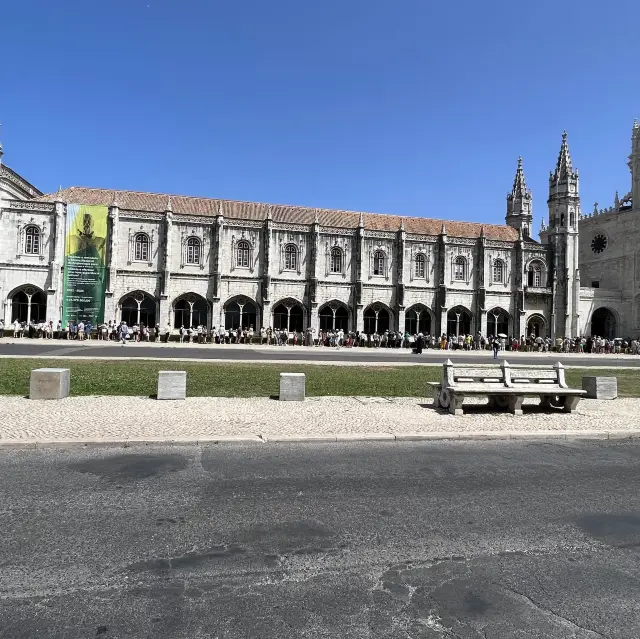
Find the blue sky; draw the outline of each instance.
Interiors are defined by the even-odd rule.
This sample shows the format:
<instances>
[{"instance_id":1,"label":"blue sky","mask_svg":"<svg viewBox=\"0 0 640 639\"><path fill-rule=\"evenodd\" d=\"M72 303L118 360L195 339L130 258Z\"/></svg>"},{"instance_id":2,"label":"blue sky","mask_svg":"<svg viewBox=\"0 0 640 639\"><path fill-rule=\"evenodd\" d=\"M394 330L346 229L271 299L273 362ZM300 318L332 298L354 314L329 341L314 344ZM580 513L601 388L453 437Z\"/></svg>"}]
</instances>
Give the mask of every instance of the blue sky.
<instances>
[{"instance_id":1,"label":"blue sky","mask_svg":"<svg viewBox=\"0 0 640 639\"><path fill-rule=\"evenodd\" d=\"M546 209L549 170L555 166L563 129L567 129L574 165L580 169L583 211L611 204L616 188L623 194L631 188L627 163L633 117L640 117L640 85L631 24L637 19L637 3L631 0L567 2L383 0L3 0L0 78L0 120L5 162L44 191L75 185L154 191L452 219L504 223L506 191L511 187L519 155L523 156L528 185L533 191L536 230Z\"/></svg>"}]
</instances>

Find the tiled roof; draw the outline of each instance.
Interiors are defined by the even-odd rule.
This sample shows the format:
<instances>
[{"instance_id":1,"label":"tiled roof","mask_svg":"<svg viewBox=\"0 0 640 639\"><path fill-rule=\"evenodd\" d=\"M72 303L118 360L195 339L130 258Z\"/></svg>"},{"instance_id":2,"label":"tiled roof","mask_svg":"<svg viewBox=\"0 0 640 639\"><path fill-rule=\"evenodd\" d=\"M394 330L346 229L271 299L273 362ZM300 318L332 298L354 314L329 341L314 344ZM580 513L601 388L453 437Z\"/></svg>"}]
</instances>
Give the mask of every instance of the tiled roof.
<instances>
[{"instance_id":1,"label":"tiled roof","mask_svg":"<svg viewBox=\"0 0 640 639\"><path fill-rule=\"evenodd\" d=\"M357 212L282 205L270 205L259 203L173 195L79 187L70 187L58 193L46 195L38 200L52 202L58 199L73 203L110 206L116 200L121 209L156 212L165 212L170 198L173 215L196 215L210 217L217 215L220 207L225 218L256 220L264 220L270 207L273 222L311 224L317 214L320 225L341 228L357 228L361 214ZM495 225L381 214L363 213L364 228L369 230L398 231L402 220L407 233L435 235L440 233L444 222L449 237L478 238L483 227L486 239L507 240L518 240L518 230L504 225Z\"/></svg>"}]
</instances>

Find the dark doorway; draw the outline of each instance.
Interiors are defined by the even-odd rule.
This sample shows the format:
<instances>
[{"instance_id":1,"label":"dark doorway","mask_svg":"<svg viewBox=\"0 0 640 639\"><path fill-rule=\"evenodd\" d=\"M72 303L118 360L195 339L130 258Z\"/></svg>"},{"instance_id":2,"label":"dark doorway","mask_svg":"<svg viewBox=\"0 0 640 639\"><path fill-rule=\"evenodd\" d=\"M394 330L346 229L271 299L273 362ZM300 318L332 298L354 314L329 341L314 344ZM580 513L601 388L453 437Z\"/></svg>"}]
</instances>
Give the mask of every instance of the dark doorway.
<instances>
[{"instance_id":1,"label":"dark doorway","mask_svg":"<svg viewBox=\"0 0 640 639\"><path fill-rule=\"evenodd\" d=\"M593 313L591 321L591 335L594 336L603 337L607 339L612 339L616 337L616 322L615 315L608 308L599 308Z\"/></svg>"}]
</instances>

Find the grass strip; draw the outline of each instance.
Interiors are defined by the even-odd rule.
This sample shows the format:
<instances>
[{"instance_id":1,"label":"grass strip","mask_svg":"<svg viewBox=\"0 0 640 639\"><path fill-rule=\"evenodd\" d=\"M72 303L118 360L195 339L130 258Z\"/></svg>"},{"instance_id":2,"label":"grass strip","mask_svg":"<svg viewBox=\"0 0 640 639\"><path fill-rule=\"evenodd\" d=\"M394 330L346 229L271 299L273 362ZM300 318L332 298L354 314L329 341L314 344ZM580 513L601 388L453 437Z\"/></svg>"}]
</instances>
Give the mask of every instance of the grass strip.
<instances>
[{"instance_id":1,"label":"grass strip","mask_svg":"<svg viewBox=\"0 0 640 639\"><path fill-rule=\"evenodd\" d=\"M28 395L30 371L37 368L69 368L71 372L71 394L75 396L102 395L150 396L157 390L157 374L159 370L187 370L187 396L214 396L233 397L274 396L279 394L279 373L284 372L302 372L306 374L306 390L308 396L369 396L426 397L426 382L440 380L442 367L439 363L432 366L326 366L310 365L185 362L128 360L76 360L72 359L0 358L0 395ZM582 376L612 376L618 378L618 392L620 397L640 397L640 369L568 369L566 375L569 386L580 388Z\"/></svg>"}]
</instances>

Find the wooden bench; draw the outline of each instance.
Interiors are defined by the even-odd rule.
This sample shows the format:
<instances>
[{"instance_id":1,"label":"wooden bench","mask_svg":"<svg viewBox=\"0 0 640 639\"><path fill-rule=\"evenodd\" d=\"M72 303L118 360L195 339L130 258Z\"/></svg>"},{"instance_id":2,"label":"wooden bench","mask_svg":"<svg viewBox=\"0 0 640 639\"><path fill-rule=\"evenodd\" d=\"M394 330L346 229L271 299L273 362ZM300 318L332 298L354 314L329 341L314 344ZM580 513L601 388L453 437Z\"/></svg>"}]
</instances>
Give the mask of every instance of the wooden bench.
<instances>
[{"instance_id":1,"label":"wooden bench","mask_svg":"<svg viewBox=\"0 0 640 639\"><path fill-rule=\"evenodd\" d=\"M489 407L497 409L507 409L514 415L522 415L522 404L525 397L540 397L540 406L547 408L556 407L568 413L575 409L581 397L587 394L585 390L568 388L565 379L565 369L561 362L557 362L553 367L532 368L523 366L511 366L506 360L498 366L475 367L455 365L448 359L443 365L442 382L430 383L433 394L433 402L435 406L447 409L452 415L463 415L462 407L465 397L489 397Z\"/></svg>"}]
</instances>

